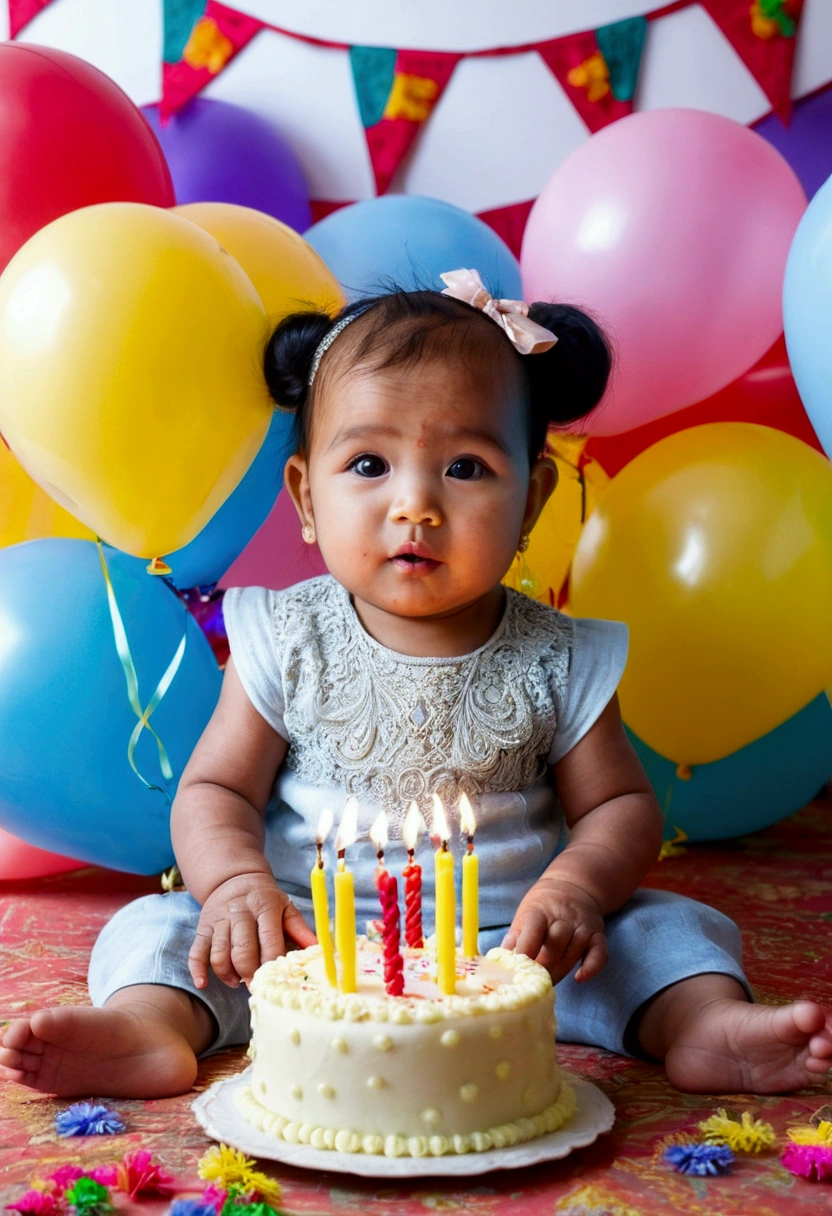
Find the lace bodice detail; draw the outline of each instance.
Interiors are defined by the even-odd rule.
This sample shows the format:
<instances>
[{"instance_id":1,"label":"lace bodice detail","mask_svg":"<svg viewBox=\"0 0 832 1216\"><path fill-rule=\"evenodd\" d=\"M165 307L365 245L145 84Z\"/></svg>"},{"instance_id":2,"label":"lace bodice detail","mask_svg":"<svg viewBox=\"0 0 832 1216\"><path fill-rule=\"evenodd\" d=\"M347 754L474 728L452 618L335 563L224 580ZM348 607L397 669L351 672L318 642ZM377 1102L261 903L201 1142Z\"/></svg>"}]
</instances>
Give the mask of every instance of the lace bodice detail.
<instances>
[{"instance_id":1,"label":"lace bodice detail","mask_svg":"<svg viewBox=\"0 0 832 1216\"><path fill-rule=\"evenodd\" d=\"M306 783L341 788L348 794L384 807L396 826L413 798L426 814L433 791L452 803L463 790L470 795L526 789L543 775L557 723L557 705L567 683L572 620L510 589L502 621L489 642L469 655L449 658L417 658L392 652L371 638L361 626L345 589L328 575L295 586L273 597L272 621L284 701L284 721L290 746L285 765Z\"/></svg>"}]
</instances>

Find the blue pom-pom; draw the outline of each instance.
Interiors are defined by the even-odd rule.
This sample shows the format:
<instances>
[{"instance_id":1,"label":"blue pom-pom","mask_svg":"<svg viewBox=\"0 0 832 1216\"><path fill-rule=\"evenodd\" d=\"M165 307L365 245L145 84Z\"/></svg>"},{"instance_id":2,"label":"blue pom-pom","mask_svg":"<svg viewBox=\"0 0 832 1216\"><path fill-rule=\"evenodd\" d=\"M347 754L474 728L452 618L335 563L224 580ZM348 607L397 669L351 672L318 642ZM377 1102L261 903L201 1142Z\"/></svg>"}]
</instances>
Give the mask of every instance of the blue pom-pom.
<instances>
[{"instance_id":1,"label":"blue pom-pom","mask_svg":"<svg viewBox=\"0 0 832 1216\"><path fill-rule=\"evenodd\" d=\"M63 1136L107 1135L125 1131L125 1126L117 1112L104 1106L85 1102L78 1102L55 1115L55 1125L58 1135Z\"/></svg>"},{"instance_id":2,"label":"blue pom-pom","mask_svg":"<svg viewBox=\"0 0 832 1216\"><path fill-rule=\"evenodd\" d=\"M664 1153L664 1159L677 1171L686 1174L701 1176L721 1174L734 1164L735 1158L730 1149L721 1145L697 1144L683 1144L670 1146Z\"/></svg>"},{"instance_id":3,"label":"blue pom-pom","mask_svg":"<svg viewBox=\"0 0 832 1216\"><path fill-rule=\"evenodd\" d=\"M215 1204L198 1197L192 1198L181 1198L175 1199L168 1210L167 1216L216 1216L217 1209Z\"/></svg>"}]
</instances>

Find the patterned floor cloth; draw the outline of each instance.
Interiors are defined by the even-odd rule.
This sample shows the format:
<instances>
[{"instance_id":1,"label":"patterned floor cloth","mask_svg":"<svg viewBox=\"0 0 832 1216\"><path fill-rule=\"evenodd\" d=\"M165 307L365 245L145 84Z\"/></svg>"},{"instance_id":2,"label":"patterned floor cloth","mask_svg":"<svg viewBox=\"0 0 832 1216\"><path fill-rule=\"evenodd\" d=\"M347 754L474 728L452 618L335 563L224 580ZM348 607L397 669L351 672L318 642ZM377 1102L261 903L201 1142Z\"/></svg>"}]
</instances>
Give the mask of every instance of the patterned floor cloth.
<instances>
[{"instance_id":1,"label":"patterned floor cloth","mask_svg":"<svg viewBox=\"0 0 832 1216\"><path fill-rule=\"evenodd\" d=\"M661 1068L592 1049L564 1045L560 1062L597 1083L616 1105L616 1128L590 1147L552 1165L485 1175L466 1187L442 1179L394 1185L261 1163L284 1184L282 1211L300 1216L364 1212L370 1204L374 1216L410 1216L427 1211L457 1211L482 1216L650 1216L671 1208L679 1213L796 1216L812 1209L832 1211L832 1186L798 1180L783 1169L776 1155L740 1159L731 1175L696 1180L671 1172L660 1159L666 1136L695 1125L721 1104L763 1116L782 1134L792 1122L803 1122L829 1098L826 1084L785 1097L682 1095L667 1085ZM677 891L713 904L734 918L742 929L747 970L759 999L777 1004L802 994L832 1005L832 802L824 798L782 824L744 840L692 848L655 866L647 885ZM157 888L157 881L87 869L76 874L22 884L0 883L0 1020L7 1020L49 1005L87 1002L85 976L90 947L101 925L124 901ZM64 1104L12 1084L0 1086L0 1206L9 1202L34 1178L64 1162L97 1165L138 1147L149 1148L176 1177L182 1192L196 1185L196 1162L209 1143L192 1116L189 1096L166 1100L116 1102L128 1127L120 1137L61 1140L54 1134L54 1115ZM198 1090L243 1068L243 1052L234 1050L208 1060L200 1070ZM138 1202L120 1210L161 1212L167 1204Z\"/></svg>"}]
</instances>

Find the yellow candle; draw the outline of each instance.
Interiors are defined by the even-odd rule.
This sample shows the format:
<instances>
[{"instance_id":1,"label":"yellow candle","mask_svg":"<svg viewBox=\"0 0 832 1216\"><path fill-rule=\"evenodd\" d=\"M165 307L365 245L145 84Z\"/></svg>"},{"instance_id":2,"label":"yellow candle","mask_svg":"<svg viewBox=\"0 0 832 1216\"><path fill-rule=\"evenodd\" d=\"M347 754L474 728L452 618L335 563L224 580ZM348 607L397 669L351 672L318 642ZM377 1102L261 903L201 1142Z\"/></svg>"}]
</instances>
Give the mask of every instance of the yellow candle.
<instances>
[{"instance_id":1,"label":"yellow candle","mask_svg":"<svg viewBox=\"0 0 832 1216\"><path fill-rule=\"evenodd\" d=\"M478 953L478 931L479 927L478 906L478 858L473 850L475 828L476 824L470 803L466 795L462 794L459 807L461 828L467 839L467 851L462 864L462 931L463 953L466 957L476 957Z\"/></svg>"},{"instance_id":2,"label":"yellow candle","mask_svg":"<svg viewBox=\"0 0 832 1216\"><path fill-rule=\"evenodd\" d=\"M456 953L455 938L456 904L454 878L454 858L447 848L449 833L441 801L434 794L434 832L439 835L442 843L435 856L435 929L437 968L437 985L442 995L454 995L456 991Z\"/></svg>"},{"instance_id":3,"label":"yellow candle","mask_svg":"<svg viewBox=\"0 0 832 1216\"><path fill-rule=\"evenodd\" d=\"M356 931L353 874L346 870L343 858L339 858L337 871L334 877L335 899L335 936L341 967L341 992L354 994L357 990L356 969Z\"/></svg>"},{"instance_id":4,"label":"yellow candle","mask_svg":"<svg viewBox=\"0 0 832 1216\"><path fill-rule=\"evenodd\" d=\"M333 944L330 929L325 871L322 864L316 863L311 870L310 881L314 915L316 936L321 947L327 981L334 987L338 987Z\"/></svg>"}]
</instances>

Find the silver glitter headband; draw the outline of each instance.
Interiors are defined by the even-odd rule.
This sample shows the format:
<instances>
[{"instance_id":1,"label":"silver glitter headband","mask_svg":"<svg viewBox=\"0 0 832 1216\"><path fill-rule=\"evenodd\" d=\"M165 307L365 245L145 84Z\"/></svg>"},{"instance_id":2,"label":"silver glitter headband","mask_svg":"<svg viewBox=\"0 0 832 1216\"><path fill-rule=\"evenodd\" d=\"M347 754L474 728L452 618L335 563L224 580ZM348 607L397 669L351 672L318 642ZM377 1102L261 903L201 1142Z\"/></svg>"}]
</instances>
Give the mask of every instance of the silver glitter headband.
<instances>
[{"instance_id":1,"label":"silver glitter headband","mask_svg":"<svg viewBox=\"0 0 832 1216\"><path fill-rule=\"evenodd\" d=\"M315 350L307 381L307 388L311 388L323 357L344 329L353 321L363 314L363 309L345 317L336 324L328 331Z\"/></svg>"}]
</instances>

